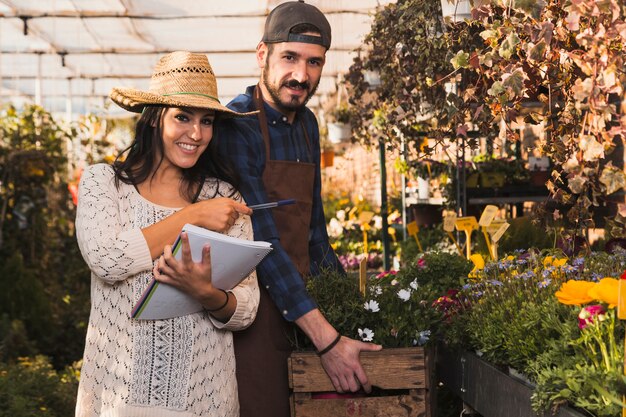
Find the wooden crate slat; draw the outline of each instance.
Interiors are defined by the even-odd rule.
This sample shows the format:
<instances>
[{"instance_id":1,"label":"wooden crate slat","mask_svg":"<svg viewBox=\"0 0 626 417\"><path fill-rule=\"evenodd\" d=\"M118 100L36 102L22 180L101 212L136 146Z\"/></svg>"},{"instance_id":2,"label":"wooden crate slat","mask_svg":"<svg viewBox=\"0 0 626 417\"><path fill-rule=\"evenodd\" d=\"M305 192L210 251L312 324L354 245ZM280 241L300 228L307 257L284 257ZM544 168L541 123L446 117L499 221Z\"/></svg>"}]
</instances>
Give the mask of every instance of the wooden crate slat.
<instances>
[{"instance_id":1,"label":"wooden crate slat","mask_svg":"<svg viewBox=\"0 0 626 417\"><path fill-rule=\"evenodd\" d=\"M374 352L361 352L361 362L372 385L384 389L405 389L428 388L425 363L425 354L423 348L400 348ZM321 365L320 359L314 352L294 352L289 359L290 379L290 386L294 392L315 392L334 391L334 387Z\"/></svg>"},{"instance_id":2,"label":"wooden crate slat","mask_svg":"<svg viewBox=\"0 0 626 417\"><path fill-rule=\"evenodd\" d=\"M409 395L400 395L385 397L370 397L350 399L326 399L322 400L310 399L295 400L295 413L292 417L352 417L356 416L363 417L426 417L426 404L424 400L423 390L415 390ZM422 391L420 396L416 391Z\"/></svg>"}]
</instances>

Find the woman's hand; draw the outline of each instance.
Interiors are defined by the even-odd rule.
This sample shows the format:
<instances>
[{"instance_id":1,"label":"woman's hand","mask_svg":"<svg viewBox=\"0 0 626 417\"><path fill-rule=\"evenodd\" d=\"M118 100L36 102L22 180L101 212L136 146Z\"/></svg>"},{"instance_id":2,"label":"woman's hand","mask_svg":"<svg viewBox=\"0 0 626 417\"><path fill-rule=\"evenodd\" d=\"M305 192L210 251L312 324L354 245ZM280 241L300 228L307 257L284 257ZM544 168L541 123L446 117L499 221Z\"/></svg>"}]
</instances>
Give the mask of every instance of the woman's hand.
<instances>
[{"instance_id":1,"label":"woman's hand","mask_svg":"<svg viewBox=\"0 0 626 417\"><path fill-rule=\"evenodd\" d=\"M183 232L181 235L181 259L177 261L174 257L171 244L166 246L163 254L156 263L153 272L156 280L173 286L190 295L198 300L208 309L214 309L224 304L224 292L212 286L211 273L211 258L209 244L203 247L201 261L197 263L193 261L187 233Z\"/></svg>"},{"instance_id":2,"label":"woman's hand","mask_svg":"<svg viewBox=\"0 0 626 417\"><path fill-rule=\"evenodd\" d=\"M222 197L206 200L195 203L187 208L195 211L194 217L198 220L193 224L215 231L223 233L227 232L234 224L241 214L252 215L252 210L245 205L230 198Z\"/></svg>"}]
</instances>

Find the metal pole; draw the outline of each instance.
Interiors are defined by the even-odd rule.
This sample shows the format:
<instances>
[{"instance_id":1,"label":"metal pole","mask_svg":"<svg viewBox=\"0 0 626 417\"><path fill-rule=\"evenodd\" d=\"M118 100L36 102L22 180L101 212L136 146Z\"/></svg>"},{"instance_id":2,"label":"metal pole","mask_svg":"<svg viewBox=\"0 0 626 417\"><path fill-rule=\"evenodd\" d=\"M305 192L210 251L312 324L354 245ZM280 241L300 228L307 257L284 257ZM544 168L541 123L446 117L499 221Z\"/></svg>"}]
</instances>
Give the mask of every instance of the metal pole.
<instances>
[{"instance_id":1,"label":"metal pole","mask_svg":"<svg viewBox=\"0 0 626 417\"><path fill-rule=\"evenodd\" d=\"M387 186L385 158L385 148L383 139L379 137L380 171L381 169L381 206L382 228L383 252L383 270L390 270L390 249L389 245L388 220Z\"/></svg>"},{"instance_id":2,"label":"metal pole","mask_svg":"<svg viewBox=\"0 0 626 417\"><path fill-rule=\"evenodd\" d=\"M402 190L401 194L402 200L402 214L403 236L403 241L407 239L408 235L407 230L407 217L406 196L406 192L407 180L406 175L404 172L401 177L401 184ZM401 147L402 157L403 161L407 162L407 147L406 142L404 138L402 138L402 142Z\"/></svg>"}]
</instances>

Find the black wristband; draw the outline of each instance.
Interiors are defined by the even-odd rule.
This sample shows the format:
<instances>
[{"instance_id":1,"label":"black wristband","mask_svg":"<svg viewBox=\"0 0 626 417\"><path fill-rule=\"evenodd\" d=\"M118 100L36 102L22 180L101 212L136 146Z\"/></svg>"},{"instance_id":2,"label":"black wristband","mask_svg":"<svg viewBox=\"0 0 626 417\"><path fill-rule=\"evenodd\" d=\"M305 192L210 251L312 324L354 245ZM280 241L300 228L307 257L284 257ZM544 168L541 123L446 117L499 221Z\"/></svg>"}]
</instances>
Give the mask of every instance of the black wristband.
<instances>
[{"instance_id":1,"label":"black wristband","mask_svg":"<svg viewBox=\"0 0 626 417\"><path fill-rule=\"evenodd\" d=\"M226 307L229 301L229 292L226 291L222 289L218 289L221 291L226 295L226 300L220 307L213 309L204 308L209 312L216 312Z\"/></svg>"},{"instance_id":2,"label":"black wristband","mask_svg":"<svg viewBox=\"0 0 626 417\"><path fill-rule=\"evenodd\" d=\"M322 356L327 353L335 347L339 342L342 336L339 332L336 338L326 347L323 349L316 352L317 355L321 357Z\"/></svg>"}]
</instances>

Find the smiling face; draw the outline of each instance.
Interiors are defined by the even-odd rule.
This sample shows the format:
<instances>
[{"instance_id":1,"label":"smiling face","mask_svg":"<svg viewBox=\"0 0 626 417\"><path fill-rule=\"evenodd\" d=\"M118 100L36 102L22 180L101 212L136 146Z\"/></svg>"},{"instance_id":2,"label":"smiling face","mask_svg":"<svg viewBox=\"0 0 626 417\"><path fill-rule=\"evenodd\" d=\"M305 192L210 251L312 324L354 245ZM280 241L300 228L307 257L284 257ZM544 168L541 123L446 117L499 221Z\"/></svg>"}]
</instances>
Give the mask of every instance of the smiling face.
<instances>
[{"instance_id":1,"label":"smiling face","mask_svg":"<svg viewBox=\"0 0 626 417\"><path fill-rule=\"evenodd\" d=\"M271 49L266 43L261 43L257 50L257 61L262 71L262 81L261 86L264 97L270 106L285 114L290 114L304 106L315 92L318 86L325 61L326 50L322 45L296 42L273 43ZM304 33L315 37L316 33Z\"/></svg>"},{"instance_id":2,"label":"smiling face","mask_svg":"<svg viewBox=\"0 0 626 417\"><path fill-rule=\"evenodd\" d=\"M201 109L179 108L165 108L162 119L163 160L161 164L161 168L175 167L181 169L191 168L195 165L201 155L207 148L213 136L213 124L215 117L215 112L211 110Z\"/></svg>"}]
</instances>

